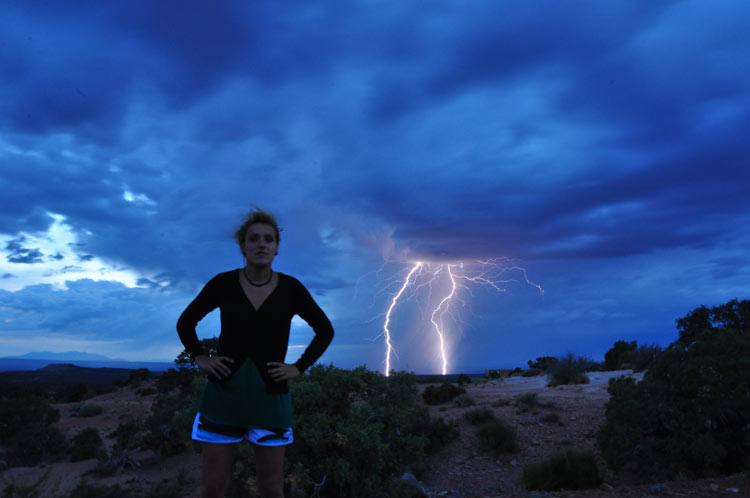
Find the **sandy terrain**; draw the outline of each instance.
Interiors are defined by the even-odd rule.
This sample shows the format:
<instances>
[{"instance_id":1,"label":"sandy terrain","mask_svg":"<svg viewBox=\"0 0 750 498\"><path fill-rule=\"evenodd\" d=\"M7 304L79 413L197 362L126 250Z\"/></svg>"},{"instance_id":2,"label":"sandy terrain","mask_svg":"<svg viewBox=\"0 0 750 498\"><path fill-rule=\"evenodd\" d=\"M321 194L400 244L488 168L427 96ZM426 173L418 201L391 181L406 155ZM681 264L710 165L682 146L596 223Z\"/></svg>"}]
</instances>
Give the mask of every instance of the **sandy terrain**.
<instances>
[{"instance_id":1,"label":"sandy terrain","mask_svg":"<svg viewBox=\"0 0 750 498\"><path fill-rule=\"evenodd\" d=\"M750 479L746 473L713 479L664 483L664 492L658 493L648 485L634 485L637 476L613 475L602 461L598 461L606 482L601 489L530 494L521 487L521 475L524 465L537 462L564 448L595 449L595 435L604 418L604 407L608 397L606 389L609 378L621 375L632 375L630 371L589 373L591 384L572 386L546 387L546 377L514 377L506 379L475 381L467 387L468 394L477 402L475 406L460 408L448 405L429 408L432 415L455 419L459 425L460 437L429 460L429 471L421 480L431 495L458 498L487 497L600 497L637 498L655 496L737 496L750 497ZM105 478L84 475L98 464L94 459L73 463L64 461L33 468L11 468L0 474L0 491L12 483L25 486L44 481L39 487L40 497L58 498L67 496L82 478L101 485L119 483L130 489L137 489L142 497L157 483L182 473L187 482L185 497L199 497L200 460L197 454L189 452L162 461L150 451L138 451L131 456L137 468ZM102 415L86 418L70 416L75 403L54 405L61 411L60 429L69 437L85 427L97 427L104 437L122 423L132 419L144 419L150 409L154 396L139 396L135 389L128 387L86 401L104 408ZM495 456L479 453L475 427L464 420L463 413L478 406L489 407L495 415L514 426L518 432L521 449L520 453ZM529 392L535 392L541 404L552 403L553 407L540 407L535 411L519 413L512 397ZM560 421L544 421L543 416L555 412ZM502 398L508 401L506 406L496 406ZM105 437L105 443L109 448L115 442ZM634 374L639 381L642 374Z\"/></svg>"}]
</instances>

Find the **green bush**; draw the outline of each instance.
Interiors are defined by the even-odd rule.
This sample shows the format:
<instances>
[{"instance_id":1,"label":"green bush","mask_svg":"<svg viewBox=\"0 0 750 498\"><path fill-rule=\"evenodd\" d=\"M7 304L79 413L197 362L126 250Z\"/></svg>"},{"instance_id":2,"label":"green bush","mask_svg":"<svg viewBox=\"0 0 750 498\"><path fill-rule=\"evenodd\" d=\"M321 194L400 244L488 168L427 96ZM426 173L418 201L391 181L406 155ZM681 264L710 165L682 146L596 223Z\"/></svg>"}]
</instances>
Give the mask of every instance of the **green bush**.
<instances>
[{"instance_id":1,"label":"green bush","mask_svg":"<svg viewBox=\"0 0 750 498\"><path fill-rule=\"evenodd\" d=\"M144 447L153 450L163 456L176 455L192 446L191 435L192 426L196 412L196 403L204 388L206 379L194 372L183 370L190 375L190 387L164 391L157 395L150 412L143 425L144 434L141 442ZM182 378L181 383L187 384L186 380Z\"/></svg>"},{"instance_id":2,"label":"green bush","mask_svg":"<svg viewBox=\"0 0 750 498\"><path fill-rule=\"evenodd\" d=\"M115 439L115 448L126 450L129 450L137 448L140 442L140 435L143 431L144 425L142 421L135 419L133 419L121 424L108 435L110 437Z\"/></svg>"},{"instance_id":3,"label":"green bush","mask_svg":"<svg viewBox=\"0 0 750 498\"><path fill-rule=\"evenodd\" d=\"M639 372L649 369L658 356L664 349L653 343L652 345L641 345L630 355L629 362L632 368L635 372Z\"/></svg>"},{"instance_id":4,"label":"green bush","mask_svg":"<svg viewBox=\"0 0 750 498\"><path fill-rule=\"evenodd\" d=\"M298 496L310 496L314 491L314 483L324 482L319 489L320 496L377 496L407 469L416 472L424 471L428 449L437 449L445 441L436 439L443 436L431 422L427 410L417 402L416 375L394 372L388 378L362 367L349 371L329 366L315 366L291 384L295 418L295 444L290 447L287 454L287 465L294 470Z\"/></svg>"},{"instance_id":5,"label":"green bush","mask_svg":"<svg viewBox=\"0 0 750 498\"><path fill-rule=\"evenodd\" d=\"M475 405L474 399L470 396L466 394L458 395L454 400L454 405L457 407L462 407L462 408Z\"/></svg>"},{"instance_id":6,"label":"green bush","mask_svg":"<svg viewBox=\"0 0 750 498\"><path fill-rule=\"evenodd\" d=\"M557 363L558 359L556 357L546 356L541 357L537 357L534 361L530 360L526 361L530 370L537 370L546 371Z\"/></svg>"},{"instance_id":7,"label":"green bush","mask_svg":"<svg viewBox=\"0 0 750 498\"><path fill-rule=\"evenodd\" d=\"M632 362L632 357L637 349L637 345L636 341L628 342L622 340L618 340L614 344L605 354L604 361L604 370L611 371L619 370L623 368L623 364Z\"/></svg>"},{"instance_id":8,"label":"green bush","mask_svg":"<svg viewBox=\"0 0 750 498\"><path fill-rule=\"evenodd\" d=\"M460 387L461 386L468 384L472 383L470 376L466 374L460 374L457 379L457 383Z\"/></svg>"},{"instance_id":9,"label":"green bush","mask_svg":"<svg viewBox=\"0 0 750 498\"><path fill-rule=\"evenodd\" d=\"M141 382L142 382L151 378L152 374L150 370L146 368L139 368L130 373L128 377L128 383L135 386L139 386Z\"/></svg>"},{"instance_id":10,"label":"green bush","mask_svg":"<svg viewBox=\"0 0 750 498\"><path fill-rule=\"evenodd\" d=\"M40 494L39 488L43 481L40 481L35 484L26 486L13 484L10 484L4 488L2 498L37 498Z\"/></svg>"},{"instance_id":11,"label":"green bush","mask_svg":"<svg viewBox=\"0 0 750 498\"><path fill-rule=\"evenodd\" d=\"M186 395L192 394L191 393L195 377L201 375L198 371L193 369L184 368L179 370L169 369L160 375L156 383L156 390L160 393L168 393L174 390L178 390L181 394Z\"/></svg>"},{"instance_id":12,"label":"green bush","mask_svg":"<svg viewBox=\"0 0 750 498\"><path fill-rule=\"evenodd\" d=\"M550 368L548 373L549 379L548 386L552 386L572 384L581 384L588 383L589 379L585 373L593 364L589 359L581 357L575 357L572 353L568 353L558 361L555 365Z\"/></svg>"},{"instance_id":13,"label":"green bush","mask_svg":"<svg viewBox=\"0 0 750 498\"><path fill-rule=\"evenodd\" d=\"M552 456L548 459L540 463L528 465L524 467L522 478L523 483L527 490L559 491L563 489L572 490L596 488L603 482L592 452L577 452L570 449Z\"/></svg>"},{"instance_id":14,"label":"green bush","mask_svg":"<svg viewBox=\"0 0 750 498\"><path fill-rule=\"evenodd\" d=\"M536 412L540 404L539 399L538 401L537 393L533 392L527 392L514 396L515 403L517 408L517 413L525 413L529 411Z\"/></svg>"},{"instance_id":15,"label":"green bush","mask_svg":"<svg viewBox=\"0 0 750 498\"><path fill-rule=\"evenodd\" d=\"M470 424L475 425L481 425L489 422L495 419L494 413L489 409L485 407L481 407L467 411L464 415L464 417Z\"/></svg>"},{"instance_id":16,"label":"green bush","mask_svg":"<svg viewBox=\"0 0 750 498\"><path fill-rule=\"evenodd\" d=\"M66 403L83 401L89 394L89 390L87 386L81 382L77 384L72 384L65 387L62 391L60 395L61 401Z\"/></svg>"},{"instance_id":17,"label":"green bush","mask_svg":"<svg viewBox=\"0 0 750 498\"><path fill-rule=\"evenodd\" d=\"M177 480L172 480L166 479L161 481L151 488L145 498L180 498L185 495L182 491L184 486Z\"/></svg>"},{"instance_id":18,"label":"green bush","mask_svg":"<svg viewBox=\"0 0 750 498\"><path fill-rule=\"evenodd\" d=\"M104 449L103 442L96 428L89 427L82 430L71 440L70 449L70 460L74 462L92 458L102 458L106 456L106 450Z\"/></svg>"},{"instance_id":19,"label":"green bush","mask_svg":"<svg viewBox=\"0 0 750 498\"><path fill-rule=\"evenodd\" d=\"M76 417L90 417L98 415L104 412L101 406L93 404L80 404L75 407L72 412L72 415Z\"/></svg>"},{"instance_id":20,"label":"green bush","mask_svg":"<svg viewBox=\"0 0 750 498\"><path fill-rule=\"evenodd\" d=\"M135 496L132 493L124 489L118 485L111 485L113 486L91 484L86 481L81 481L73 490L69 496L69 498L131 498Z\"/></svg>"},{"instance_id":21,"label":"green bush","mask_svg":"<svg viewBox=\"0 0 750 498\"><path fill-rule=\"evenodd\" d=\"M606 420L596 437L606 461L615 469L626 467L642 472L653 471L654 476L670 476L681 475L698 478L718 472L727 473L745 470L750 452L750 301L731 302L712 308L699 307L677 322L681 337L658 355L640 383L636 384L632 378L611 379L609 386L610 399L606 408Z\"/></svg>"},{"instance_id":22,"label":"green bush","mask_svg":"<svg viewBox=\"0 0 750 498\"><path fill-rule=\"evenodd\" d=\"M430 385L426 387L422 394L422 398L426 404L433 405L443 404L448 402L460 395L466 392L463 388L457 386L449 382L445 382L438 386Z\"/></svg>"},{"instance_id":23,"label":"green bush","mask_svg":"<svg viewBox=\"0 0 750 498\"><path fill-rule=\"evenodd\" d=\"M25 427L40 426L45 427L58 421L60 417L60 413L56 408L52 407L48 399L40 396L33 395L31 396L22 396L18 398L0 398L0 443L7 443L11 438Z\"/></svg>"},{"instance_id":24,"label":"green bush","mask_svg":"<svg viewBox=\"0 0 750 498\"><path fill-rule=\"evenodd\" d=\"M477 433L480 443L480 450L495 453L516 453L520 451L516 430L505 422L500 420L496 420L480 427Z\"/></svg>"},{"instance_id":25,"label":"green bush","mask_svg":"<svg viewBox=\"0 0 750 498\"><path fill-rule=\"evenodd\" d=\"M53 424L59 420L60 414L58 410L51 406L49 399L40 395L34 390L25 390L18 386L4 386L0 395L0 444L6 445L7 457L6 464L10 466L34 466L59 455L65 450L65 438Z\"/></svg>"},{"instance_id":26,"label":"green bush","mask_svg":"<svg viewBox=\"0 0 750 498\"><path fill-rule=\"evenodd\" d=\"M429 441L427 449L427 453L433 453L446 446L451 442L458 438L459 432L456 421L452 419L447 420L442 417L437 417L430 420L427 427L428 431L427 433Z\"/></svg>"},{"instance_id":27,"label":"green bush","mask_svg":"<svg viewBox=\"0 0 750 498\"><path fill-rule=\"evenodd\" d=\"M562 425L559 415L556 413L546 413L542 418L543 421L549 423L558 423L556 424Z\"/></svg>"},{"instance_id":28,"label":"green bush","mask_svg":"<svg viewBox=\"0 0 750 498\"><path fill-rule=\"evenodd\" d=\"M63 455L66 449L66 443L64 435L55 425L31 425L23 428L10 441L8 447L9 451L7 463L11 466L35 466L45 461L55 459Z\"/></svg>"}]
</instances>

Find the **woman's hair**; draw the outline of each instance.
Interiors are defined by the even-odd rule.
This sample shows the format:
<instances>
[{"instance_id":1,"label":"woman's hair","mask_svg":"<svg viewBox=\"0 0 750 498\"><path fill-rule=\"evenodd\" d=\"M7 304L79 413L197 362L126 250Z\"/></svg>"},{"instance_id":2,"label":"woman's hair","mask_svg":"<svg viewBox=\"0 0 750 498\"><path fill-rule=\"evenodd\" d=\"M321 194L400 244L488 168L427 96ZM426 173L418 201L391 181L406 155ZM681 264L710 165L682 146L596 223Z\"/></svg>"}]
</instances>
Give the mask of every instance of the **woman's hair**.
<instances>
[{"instance_id":1,"label":"woman's hair","mask_svg":"<svg viewBox=\"0 0 750 498\"><path fill-rule=\"evenodd\" d=\"M259 209L255 209L247 215L241 225L237 229L234 234L234 238L240 247L240 251L244 254L243 244L248 227L253 224L257 223L261 223L269 225L274 229L277 244L280 244L280 229L274 215L269 212Z\"/></svg>"}]
</instances>

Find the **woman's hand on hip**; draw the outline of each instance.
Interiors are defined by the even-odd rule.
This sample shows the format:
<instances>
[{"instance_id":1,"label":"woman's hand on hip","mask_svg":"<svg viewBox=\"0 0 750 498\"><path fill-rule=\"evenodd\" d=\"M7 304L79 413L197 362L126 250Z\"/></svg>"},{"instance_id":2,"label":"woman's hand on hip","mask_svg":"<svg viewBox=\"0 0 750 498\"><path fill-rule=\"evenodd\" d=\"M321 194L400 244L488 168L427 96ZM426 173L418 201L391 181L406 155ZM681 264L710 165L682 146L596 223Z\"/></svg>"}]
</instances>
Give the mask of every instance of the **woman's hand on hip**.
<instances>
[{"instance_id":1,"label":"woman's hand on hip","mask_svg":"<svg viewBox=\"0 0 750 498\"><path fill-rule=\"evenodd\" d=\"M273 379L273 380L278 382L291 379L300 375L300 372L295 365L277 362L268 362L267 365L269 374Z\"/></svg>"},{"instance_id":2,"label":"woman's hand on hip","mask_svg":"<svg viewBox=\"0 0 750 498\"><path fill-rule=\"evenodd\" d=\"M212 355L208 356L204 355L197 355L194 360L195 362L202 371L209 373L219 378L225 377L229 375L231 371L227 363L234 363L234 359L224 356Z\"/></svg>"}]
</instances>

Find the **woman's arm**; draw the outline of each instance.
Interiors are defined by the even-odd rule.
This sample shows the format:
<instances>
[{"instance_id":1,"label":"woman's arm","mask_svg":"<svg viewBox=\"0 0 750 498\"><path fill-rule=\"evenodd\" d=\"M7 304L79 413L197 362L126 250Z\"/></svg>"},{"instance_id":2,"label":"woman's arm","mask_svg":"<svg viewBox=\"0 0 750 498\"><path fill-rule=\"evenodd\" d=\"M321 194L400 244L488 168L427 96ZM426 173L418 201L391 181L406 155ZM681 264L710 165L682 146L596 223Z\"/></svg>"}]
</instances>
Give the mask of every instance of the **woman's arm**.
<instances>
[{"instance_id":1,"label":"woman's arm","mask_svg":"<svg viewBox=\"0 0 750 498\"><path fill-rule=\"evenodd\" d=\"M293 364L301 374L320 358L332 341L334 334L333 326L327 316L314 300L309 292L301 283L297 281L298 285L296 296L296 313L308 323L313 330L315 335L312 341L305 350L300 358Z\"/></svg>"},{"instance_id":2,"label":"woman's arm","mask_svg":"<svg viewBox=\"0 0 750 498\"><path fill-rule=\"evenodd\" d=\"M209 313L219 306L218 292L216 276L205 285L197 296L185 309L177 321L176 328L180 339L188 354L195 360L197 356L207 355L199 341L196 330L197 323Z\"/></svg>"}]
</instances>

